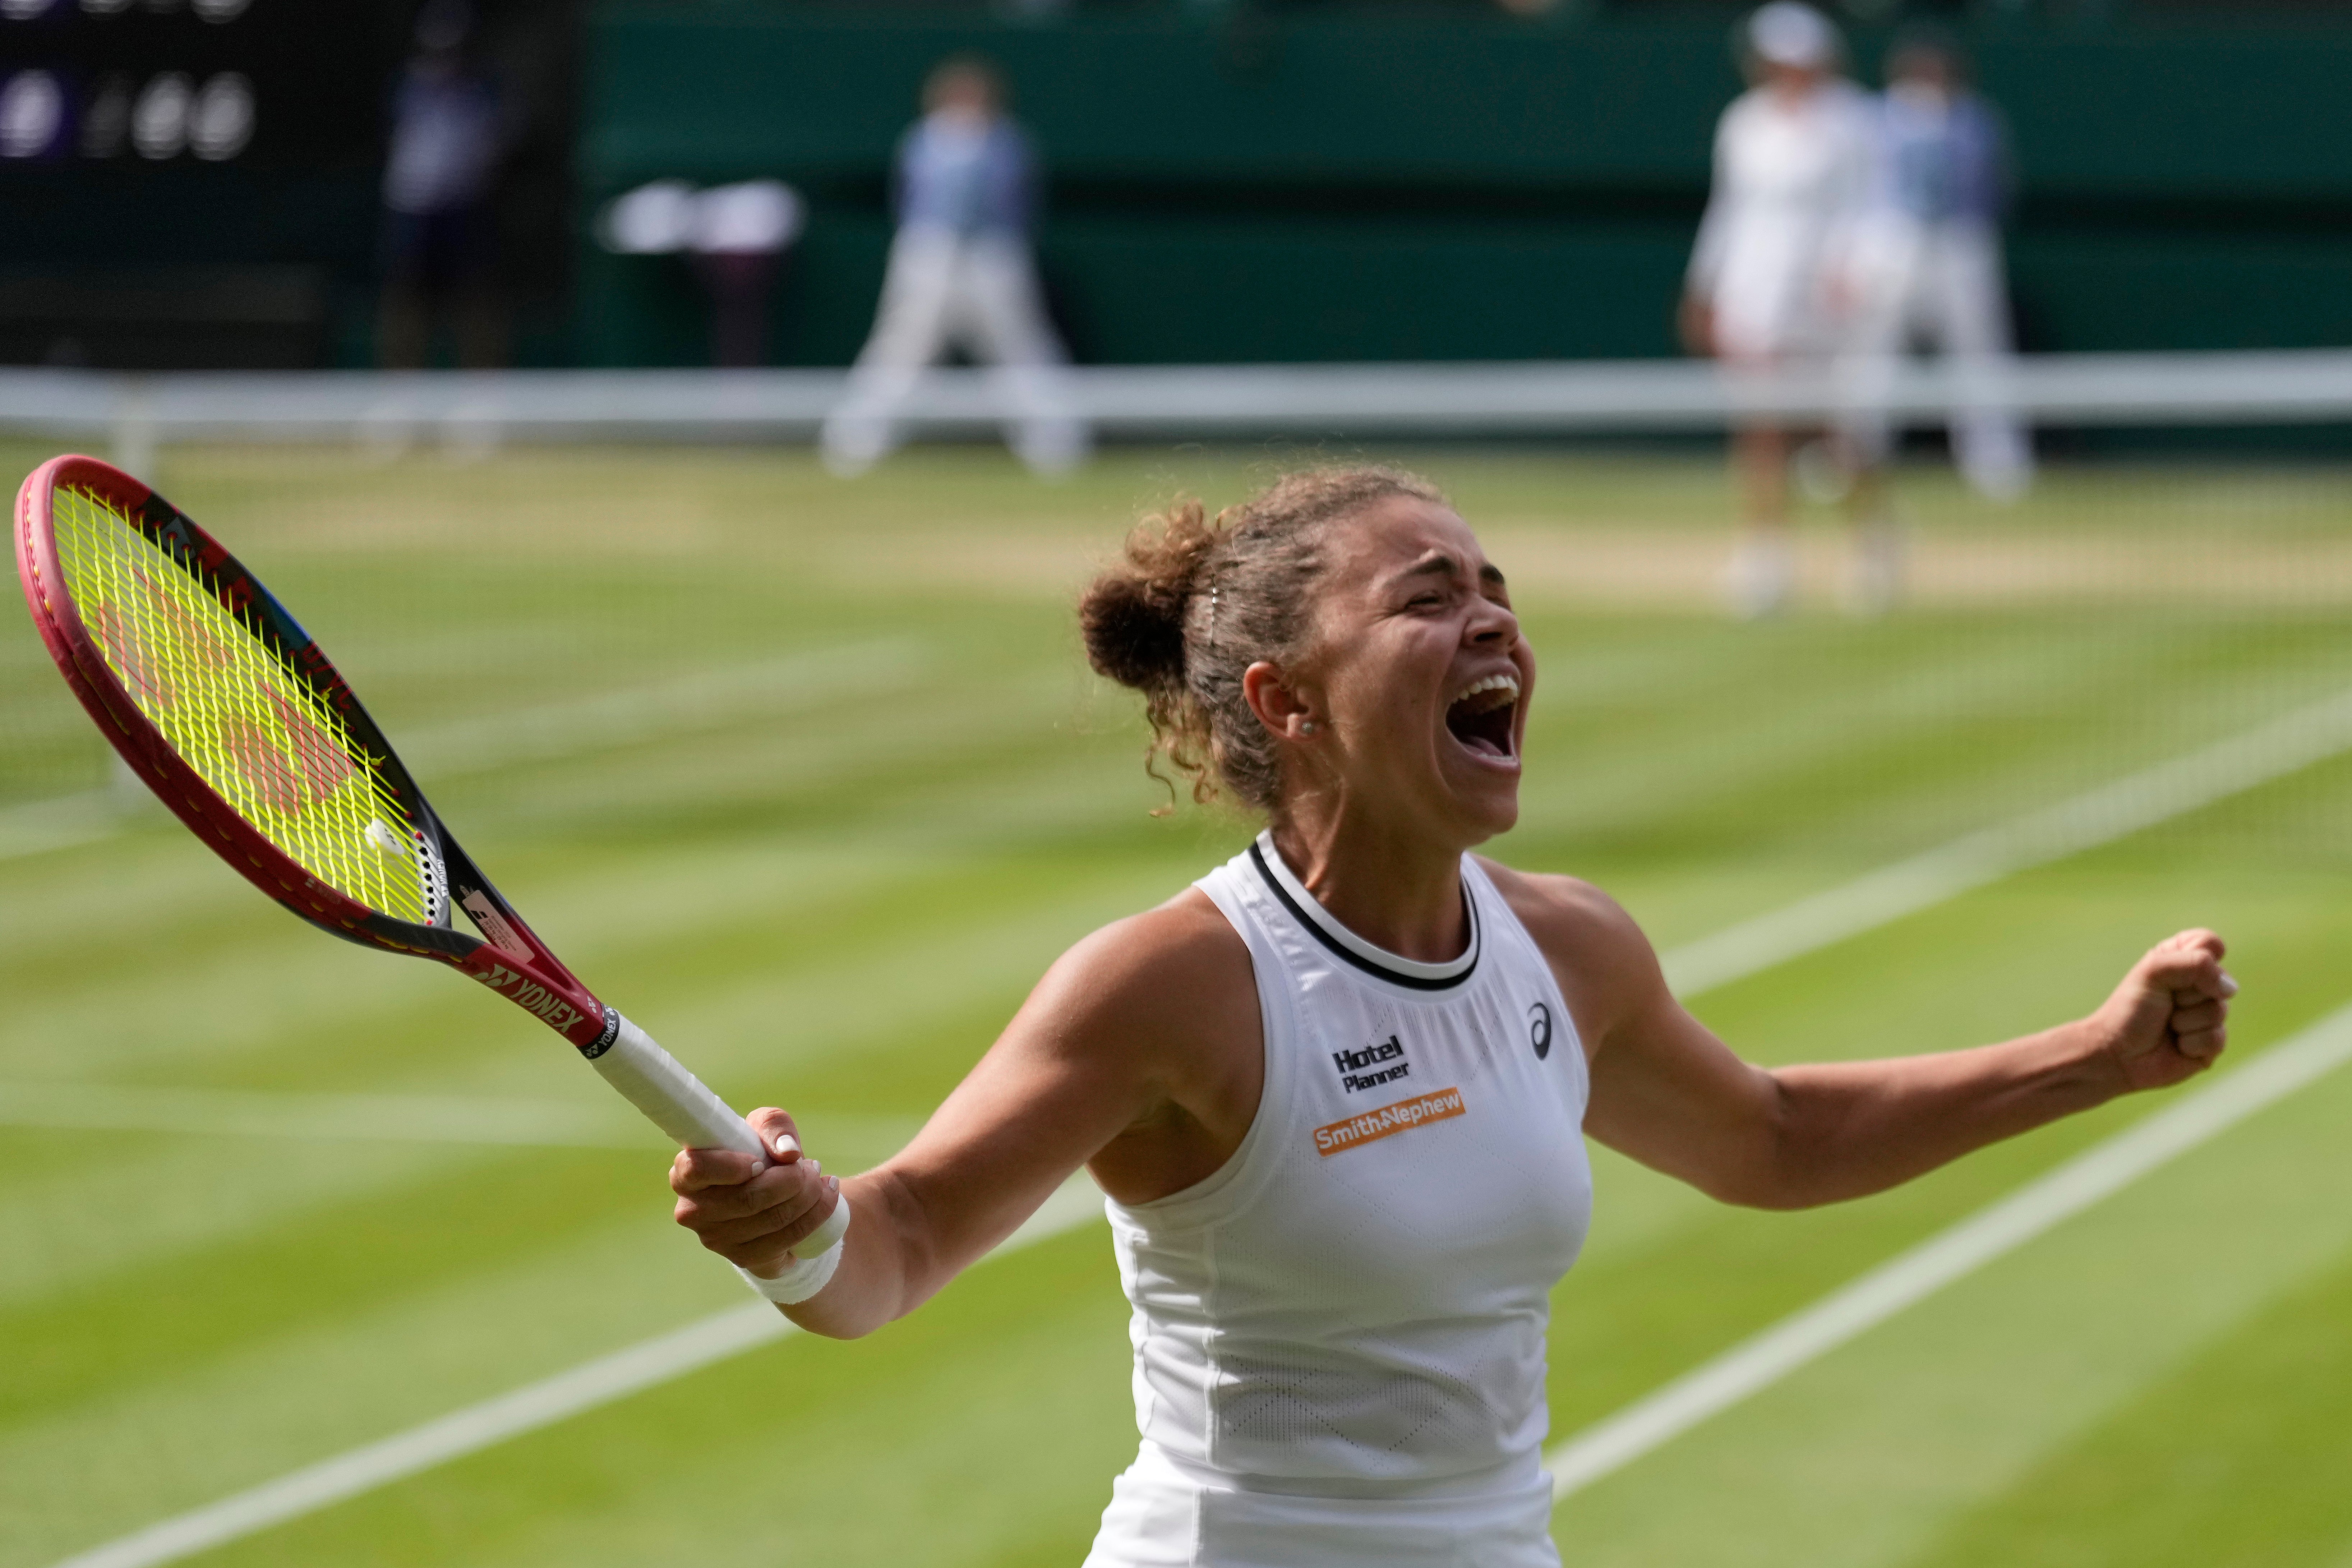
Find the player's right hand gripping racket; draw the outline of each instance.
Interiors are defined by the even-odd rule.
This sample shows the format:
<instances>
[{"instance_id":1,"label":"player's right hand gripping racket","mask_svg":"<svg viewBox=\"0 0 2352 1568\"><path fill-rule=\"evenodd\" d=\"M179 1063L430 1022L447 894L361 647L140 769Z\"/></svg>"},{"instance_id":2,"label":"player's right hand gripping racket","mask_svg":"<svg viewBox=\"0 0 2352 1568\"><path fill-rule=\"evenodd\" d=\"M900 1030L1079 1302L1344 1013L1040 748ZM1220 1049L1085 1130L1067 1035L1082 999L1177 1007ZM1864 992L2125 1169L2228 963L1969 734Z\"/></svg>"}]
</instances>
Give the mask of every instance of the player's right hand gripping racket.
<instances>
[{"instance_id":1,"label":"player's right hand gripping racket","mask_svg":"<svg viewBox=\"0 0 2352 1568\"><path fill-rule=\"evenodd\" d=\"M768 1151L745 1121L629 1020L592 994L530 930L440 823L387 742L321 649L250 573L184 515L137 479L89 457L61 456L36 469L19 491L15 534L20 574L37 626L67 681L127 763L200 838L261 890L320 929L351 942L446 963L530 1012L572 1043L609 1083L682 1147L727 1147L765 1162ZM795 1252L814 1259L837 1243L849 1220L845 1202ZM481 937L454 929L455 910L463 910Z\"/></svg>"}]
</instances>

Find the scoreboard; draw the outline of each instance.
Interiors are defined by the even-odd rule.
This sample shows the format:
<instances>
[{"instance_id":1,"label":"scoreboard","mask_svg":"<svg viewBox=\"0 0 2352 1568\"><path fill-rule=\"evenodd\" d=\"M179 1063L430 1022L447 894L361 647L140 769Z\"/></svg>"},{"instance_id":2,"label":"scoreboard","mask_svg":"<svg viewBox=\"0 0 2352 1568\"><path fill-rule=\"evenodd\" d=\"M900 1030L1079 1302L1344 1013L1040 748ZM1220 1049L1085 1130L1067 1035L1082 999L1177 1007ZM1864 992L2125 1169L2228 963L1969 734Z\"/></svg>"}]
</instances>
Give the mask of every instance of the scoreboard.
<instances>
[{"instance_id":1,"label":"scoreboard","mask_svg":"<svg viewBox=\"0 0 2352 1568\"><path fill-rule=\"evenodd\" d=\"M379 0L0 0L0 163L242 163L279 169L323 169L370 162L380 149L390 73L395 68L409 7Z\"/></svg>"},{"instance_id":2,"label":"scoreboard","mask_svg":"<svg viewBox=\"0 0 2352 1568\"><path fill-rule=\"evenodd\" d=\"M0 0L0 362L126 369L293 368L347 361L363 353L380 221L377 205L390 96L414 16L415 0Z\"/></svg>"},{"instance_id":3,"label":"scoreboard","mask_svg":"<svg viewBox=\"0 0 2352 1568\"><path fill-rule=\"evenodd\" d=\"M505 123L493 204L501 294L513 312L516 351L541 363L562 354L569 321L570 195L580 0L0 0L0 363L43 363L106 369L273 368L371 363L385 235L382 185L397 83L423 42L457 27L470 62L494 81Z\"/></svg>"}]
</instances>

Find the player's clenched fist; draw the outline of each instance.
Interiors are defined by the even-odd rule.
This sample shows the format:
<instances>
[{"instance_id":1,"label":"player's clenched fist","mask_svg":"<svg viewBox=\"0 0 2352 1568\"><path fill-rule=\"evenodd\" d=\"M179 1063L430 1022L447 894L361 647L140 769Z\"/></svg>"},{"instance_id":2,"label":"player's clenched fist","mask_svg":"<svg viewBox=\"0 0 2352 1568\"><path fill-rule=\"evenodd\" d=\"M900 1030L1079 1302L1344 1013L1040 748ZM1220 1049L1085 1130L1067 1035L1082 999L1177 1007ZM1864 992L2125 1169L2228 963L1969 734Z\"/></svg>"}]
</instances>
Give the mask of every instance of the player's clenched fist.
<instances>
[{"instance_id":1,"label":"player's clenched fist","mask_svg":"<svg viewBox=\"0 0 2352 1568\"><path fill-rule=\"evenodd\" d=\"M2174 1085L2209 1067L2225 1047L2228 1005L2238 986L2221 965L2226 945L2215 932L2200 929L2182 931L2158 944L2137 963L2107 1001L2087 1021L2131 1090Z\"/></svg>"},{"instance_id":2,"label":"player's clenched fist","mask_svg":"<svg viewBox=\"0 0 2352 1568\"><path fill-rule=\"evenodd\" d=\"M746 1119L773 1153L773 1163L761 1164L747 1154L721 1149L682 1150L672 1164L669 1184L679 1196L673 1214L677 1223L695 1232L705 1247L754 1275L773 1276L785 1267L794 1246L819 1227L838 1203L839 1178L824 1175L818 1161L802 1156L793 1119L780 1109L763 1108Z\"/></svg>"}]
</instances>

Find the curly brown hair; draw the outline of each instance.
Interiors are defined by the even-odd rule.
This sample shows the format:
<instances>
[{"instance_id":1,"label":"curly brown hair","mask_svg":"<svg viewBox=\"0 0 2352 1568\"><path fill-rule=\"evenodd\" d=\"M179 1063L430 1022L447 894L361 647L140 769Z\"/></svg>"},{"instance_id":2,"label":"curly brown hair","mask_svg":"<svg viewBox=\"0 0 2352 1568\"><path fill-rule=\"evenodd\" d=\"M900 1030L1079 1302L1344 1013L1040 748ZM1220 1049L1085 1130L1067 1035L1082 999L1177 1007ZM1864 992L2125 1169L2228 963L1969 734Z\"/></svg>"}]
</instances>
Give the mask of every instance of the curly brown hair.
<instances>
[{"instance_id":1,"label":"curly brown hair","mask_svg":"<svg viewBox=\"0 0 2352 1568\"><path fill-rule=\"evenodd\" d=\"M1200 500L1188 497L1143 520L1129 536L1122 560L1097 576L1080 599L1079 615L1089 661L1097 673L1143 693L1152 732L1145 764L1156 778L1161 755L1192 782L1193 799L1205 803L1222 789L1246 806L1270 812L1277 804L1281 778L1274 740L1243 697L1243 672L1260 659L1284 665L1304 656L1312 628L1313 589L1328 564L1320 549L1328 524L1381 500L1399 496L1442 503L1442 491L1420 476L1385 467L1334 467L1292 472L1211 520Z\"/></svg>"}]
</instances>

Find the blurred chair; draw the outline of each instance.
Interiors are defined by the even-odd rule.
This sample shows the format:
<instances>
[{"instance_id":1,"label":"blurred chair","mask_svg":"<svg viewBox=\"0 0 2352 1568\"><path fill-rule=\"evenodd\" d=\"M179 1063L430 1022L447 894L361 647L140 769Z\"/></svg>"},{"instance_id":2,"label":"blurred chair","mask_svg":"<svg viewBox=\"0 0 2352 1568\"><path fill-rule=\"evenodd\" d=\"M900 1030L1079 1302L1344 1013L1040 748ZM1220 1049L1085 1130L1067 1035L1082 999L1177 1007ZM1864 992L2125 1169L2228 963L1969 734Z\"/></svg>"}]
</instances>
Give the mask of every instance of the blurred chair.
<instances>
[{"instance_id":1,"label":"blurred chair","mask_svg":"<svg viewBox=\"0 0 2352 1568\"><path fill-rule=\"evenodd\" d=\"M805 225L805 205L793 186L764 178L698 190L683 180L656 180L625 194L608 205L598 226L604 248L622 255L685 255L711 300L710 360L719 367L749 368L770 363L770 304L792 248Z\"/></svg>"}]
</instances>

